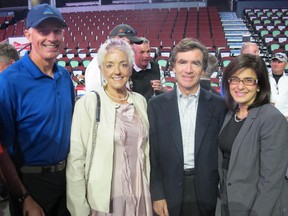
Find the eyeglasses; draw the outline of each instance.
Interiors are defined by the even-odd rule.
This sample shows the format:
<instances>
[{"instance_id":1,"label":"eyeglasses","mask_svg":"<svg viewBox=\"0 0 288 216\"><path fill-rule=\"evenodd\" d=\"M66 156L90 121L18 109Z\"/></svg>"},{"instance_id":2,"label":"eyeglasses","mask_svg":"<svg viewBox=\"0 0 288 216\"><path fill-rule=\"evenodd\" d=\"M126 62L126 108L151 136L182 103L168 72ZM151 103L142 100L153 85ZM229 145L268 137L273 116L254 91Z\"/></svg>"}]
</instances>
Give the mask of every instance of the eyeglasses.
<instances>
[{"instance_id":1,"label":"eyeglasses","mask_svg":"<svg viewBox=\"0 0 288 216\"><path fill-rule=\"evenodd\" d=\"M258 79L250 78L252 77L247 77L241 80L240 78L236 77L230 77L232 78L228 79L228 82L233 85L238 85L241 81L244 85L249 86L253 86L258 83Z\"/></svg>"}]
</instances>

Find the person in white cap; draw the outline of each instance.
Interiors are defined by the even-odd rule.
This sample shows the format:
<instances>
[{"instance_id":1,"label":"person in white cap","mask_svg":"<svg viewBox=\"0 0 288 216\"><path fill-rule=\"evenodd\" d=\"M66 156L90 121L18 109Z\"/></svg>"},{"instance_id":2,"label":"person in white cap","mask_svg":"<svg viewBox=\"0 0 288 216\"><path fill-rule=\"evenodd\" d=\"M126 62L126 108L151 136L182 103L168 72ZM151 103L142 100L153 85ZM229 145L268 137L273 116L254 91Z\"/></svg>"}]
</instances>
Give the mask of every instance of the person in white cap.
<instances>
[{"instance_id":1,"label":"person in white cap","mask_svg":"<svg viewBox=\"0 0 288 216\"><path fill-rule=\"evenodd\" d=\"M73 111L75 99L74 88L70 75L66 69L57 65L55 61L63 46L63 31L66 24L59 10L47 4L41 4L32 8L28 13L24 33L31 45L31 50L0 74L0 105L1 109L0 116L0 134L2 146L8 153L13 163L5 171L6 176L10 176L9 183L14 186L10 191L9 203L11 216L70 216L66 203L66 160L70 146L70 135Z\"/></svg>"},{"instance_id":2,"label":"person in white cap","mask_svg":"<svg viewBox=\"0 0 288 216\"><path fill-rule=\"evenodd\" d=\"M98 57L94 57L92 61L89 64L85 72L85 88L86 92L95 91L99 90L102 87L103 83L103 79L101 78L101 74L98 63L97 58ZM109 34L110 39L111 38L120 38L124 40L130 44L130 45L135 44L142 44L143 40L138 37L137 38L137 33L130 25L124 24L120 24L116 26L115 26Z\"/></svg>"},{"instance_id":3,"label":"person in white cap","mask_svg":"<svg viewBox=\"0 0 288 216\"><path fill-rule=\"evenodd\" d=\"M271 64L271 68L269 71L269 78L271 90L271 103L283 113L288 120L288 76L285 72L285 68L287 64L287 55L284 53L278 52L280 53L276 53L272 56L270 66Z\"/></svg>"}]
</instances>

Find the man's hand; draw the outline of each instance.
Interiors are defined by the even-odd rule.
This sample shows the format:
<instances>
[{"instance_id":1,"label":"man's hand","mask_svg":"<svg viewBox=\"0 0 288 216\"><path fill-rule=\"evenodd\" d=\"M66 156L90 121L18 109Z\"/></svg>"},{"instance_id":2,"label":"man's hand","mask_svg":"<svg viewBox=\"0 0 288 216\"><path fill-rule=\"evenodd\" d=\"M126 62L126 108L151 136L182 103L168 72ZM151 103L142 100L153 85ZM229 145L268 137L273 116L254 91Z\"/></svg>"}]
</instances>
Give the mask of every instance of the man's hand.
<instances>
[{"instance_id":1,"label":"man's hand","mask_svg":"<svg viewBox=\"0 0 288 216\"><path fill-rule=\"evenodd\" d=\"M161 200L155 201L153 203L153 209L157 215L162 216L169 216L168 210L167 203L165 199Z\"/></svg>"},{"instance_id":2,"label":"man's hand","mask_svg":"<svg viewBox=\"0 0 288 216\"><path fill-rule=\"evenodd\" d=\"M163 88L162 84L160 80L151 80L151 84L153 89L155 90L153 91L158 91L163 92L164 89Z\"/></svg>"},{"instance_id":3,"label":"man's hand","mask_svg":"<svg viewBox=\"0 0 288 216\"><path fill-rule=\"evenodd\" d=\"M45 216L45 214L43 210L39 205L39 204L35 202L33 198L30 196L29 196L24 200L23 205L23 216Z\"/></svg>"}]
</instances>

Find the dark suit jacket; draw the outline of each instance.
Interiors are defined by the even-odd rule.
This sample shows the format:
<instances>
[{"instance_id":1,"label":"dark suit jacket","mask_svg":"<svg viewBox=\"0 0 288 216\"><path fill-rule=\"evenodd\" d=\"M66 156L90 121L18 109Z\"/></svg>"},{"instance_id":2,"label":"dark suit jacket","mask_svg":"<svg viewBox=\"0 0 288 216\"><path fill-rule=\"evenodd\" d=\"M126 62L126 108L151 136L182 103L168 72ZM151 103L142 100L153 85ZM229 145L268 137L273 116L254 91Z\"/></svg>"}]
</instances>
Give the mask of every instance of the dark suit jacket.
<instances>
[{"instance_id":1,"label":"dark suit jacket","mask_svg":"<svg viewBox=\"0 0 288 216\"><path fill-rule=\"evenodd\" d=\"M166 199L169 209L175 209L174 213L169 216L178 216L180 211L183 192L183 176L184 165L182 139L179 113L177 99L176 88L170 92L165 93L149 100L148 107L148 116L150 124L150 142L151 148L150 152L151 162L151 191L152 201ZM215 211L219 178L217 170L217 151L218 147L217 142L217 138L223 122L226 111L226 106L222 98L201 88L198 104L195 137L195 166L196 190L199 203L203 216L215 216Z\"/></svg>"}]
</instances>

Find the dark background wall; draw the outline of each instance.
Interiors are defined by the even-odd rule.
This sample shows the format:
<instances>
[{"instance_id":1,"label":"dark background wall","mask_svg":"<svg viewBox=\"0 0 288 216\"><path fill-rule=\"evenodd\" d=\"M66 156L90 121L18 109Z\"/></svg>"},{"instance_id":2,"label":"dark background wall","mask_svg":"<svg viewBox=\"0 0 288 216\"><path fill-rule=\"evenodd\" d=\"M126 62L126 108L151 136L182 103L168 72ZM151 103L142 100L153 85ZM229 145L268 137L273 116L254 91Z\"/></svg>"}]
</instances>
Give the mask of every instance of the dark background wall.
<instances>
[{"instance_id":1,"label":"dark background wall","mask_svg":"<svg viewBox=\"0 0 288 216\"><path fill-rule=\"evenodd\" d=\"M11 7L28 6L28 0L0 0L0 8ZM59 7L64 7L65 5L65 3L72 2L91 2L96 0L56 0L56 6ZM42 3L50 3L50 0L39 0L41 4Z\"/></svg>"},{"instance_id":2,"label":"dark background wall","mask_svg":"<svg viewBox=\"0 0 288 216\"><path fill-rule=\"evenodd\" d=\"M0 3L0 8L9 7L22 6L26 6L28 5L28 1L26 0L1 0Z\"/></svg>"}]
</instances>

